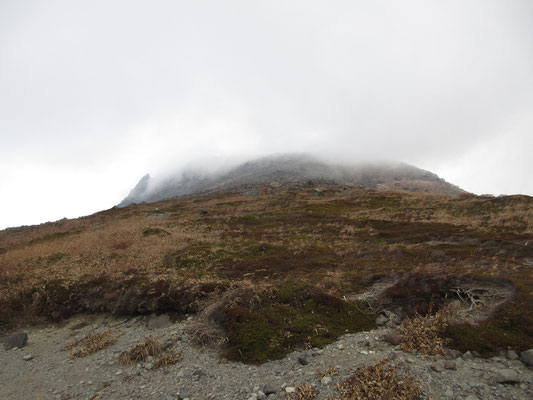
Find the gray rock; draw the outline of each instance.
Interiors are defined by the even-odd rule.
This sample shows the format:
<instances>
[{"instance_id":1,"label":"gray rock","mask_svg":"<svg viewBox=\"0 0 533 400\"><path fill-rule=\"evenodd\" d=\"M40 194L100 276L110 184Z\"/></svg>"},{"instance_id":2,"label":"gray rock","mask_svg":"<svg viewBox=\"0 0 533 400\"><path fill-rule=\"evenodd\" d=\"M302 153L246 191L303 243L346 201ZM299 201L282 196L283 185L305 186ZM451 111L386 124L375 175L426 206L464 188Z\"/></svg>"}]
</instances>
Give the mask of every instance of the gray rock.
<instances>
[{"instance_id":1,"label":"gray rock","mask_svg":"<svg viewBox=\"0 0 533 400\"><path fill-rule=\"evenodd\" d=\"M378 325L378 326L386 324L389 320L386 316L382 315L381 315L377 317L375 321L376 325Z\"/></svg>"},{"instance_id":2,"label":"gray rock","mask_svg":"<svg viewBox=\"0 0 533 400\"><path fill-rule=\"evenodd\" d=\"M160 329L168 327L170 324L170 319L169 315L165 314L162 314L158 316L153 315L151 316L149 321L148 322L148 328L151 329Z\"/></svg>"},{"instance_id":3,"label":"gray rock","mask_svg":"<svg viewBox=\"0 0 533 400\"><path fill-rule=\"evenodd\" d=\"M28 337L27 333L23 332L20 332L7 336L3 338L4 346L5 350L10 350L16 347L16 348L20 348L24 347L27 343Z\"/></svg>"},{"instance_id":4,"label":"gray rock","mask_svg":"<svg viewBox=\"0 0 533 400\"><path fill-rule=\"evenodd\" d=\"M431 369L436 372L443 372L444 370L444 362L441 360L438 361L433 363L430 366Z\"/></svg>"},{"instance_id":5,"label":"gray rock","mask_svg":"<svg viewBox=\"0 0 533 400\"><path fill-rule=\"evenodd\" d=\"M456 362L451 360L446 360L444 363L444 368L448 370L455 370L457 369L456 364Z\"/></svg>"},{"instance_id":6,"label":"gray rock","mask_svg":"<svg viewBox=\"0 0 533 400\"><path fill-rule=\"evenodd\" d=\"M473 359L475 358L473 354L471 353L473 352L468 351L466 352L462 355L463 360L464 359Z\"/></svg>"},{"instance_id":7,"label":"gray rock","mask_svg":"<svg viewBox=\"0 0 533 400\"><path fill-rule=\"evenodd\" d=\"M277 391L276 387L274 385L270 384L266 383L268 384L265 384L262 391L267 395L267 396L271 394L275 394Z\"/></svg>"},{"instance_id":8,"label":"gray rock","mask_svg":"<svg viewBox=\"0 0 533 400\"><path fill-rule=\"evenodd\" d=\"M499 371L499 372L494 379L495 383L505 384L508 383L519 383L520 379L518 373L512 369L503 369Z\"/></svg>"},{"instance_id":9,"label":"gray rock","mask_svg":"<svg viewBox=\"0 0 533 400\"><path fill-rule=\"evenodd\" d=\"M507 358L511 360L515 360L519 359L519 357L517 353L513 350L508 350L506 353Z\"/></svg>"},{"instance_id":10,"label":"gray rock","mask_svg":"<svg viewBox=\"0 0 533 400\"><path fill-rule=\"evenodd\" d=\"M389 333L385 335L384 335L383 339L387 342L393 345L399 345L403 340L404 339L402 335L397 332L392 332L394 333Z\"/></svg>"},{"instance_id":11,"label":"gray rock","mask_svg":"<svg viewBox=\"0 0 533 400\"><path fill-rule=\"evenodd\" d=\"M27 354L29 355L26 355L22 357L24 361L30 361L34 358L31 354Z\"/></svg>"},{"instance_id":12,"label":"gray rock","mask_svg":"<svg viewBox=\"0 0 533 400\"><path fill-rule=\"evenodd\" d=\"M298 358L298 362L302 365L308 365L311 361L312 360L312 356L310 353L306 352L301 354L300 354Z\"/></svg>"},{"instance_id":13,"label":"gray rock","mask_svg":"<svg viewBox=\"0 0 533 400\"><path fill-rule=\"evenodd\" d=\"M332 382L332 378L328 376L324 376L321 380L321 383L325 385L327 385L331 383Z\"/></svg>"},{"instance_id":14,"label":"gray rock","mask_svg":"<svg viewBox=\"0 0 533 400\"><path fill-rule=\"evenodd\" d=\"M524 363L529 366L533 366L533 349L529 349L520 353L520 360Z\"/></svg>"},{"instance_id":15,"label":"gray rock","mask_svg":"<svg viewBox=\"0 0 533 400\"><path fill-rule=\"evenodd\" d=\"M463 354L463 353L457 350L450 350L449 354L453 359L458 358L462 356Z\"/></svg>"},{"instance_id":16,"label":"gray rock","mask_svg":"<svg viewBox=\"0 0 533 400\"><path fill-rule=\"evenodd\" d=\"M463 400L479 400L479 398L477 396L473 395L469 395Z\"/></svg>"},{"instance_id":17,"label":"gray rock","mask_svg":"<svg viewBox=\"0 0 533 400\"><path fill-rule=\"evenodd\" d=\"M258 391L257 392L257 399L260 400L265 400L267 397L265 393L260 390Z\"/></svg>"}]
</instances>

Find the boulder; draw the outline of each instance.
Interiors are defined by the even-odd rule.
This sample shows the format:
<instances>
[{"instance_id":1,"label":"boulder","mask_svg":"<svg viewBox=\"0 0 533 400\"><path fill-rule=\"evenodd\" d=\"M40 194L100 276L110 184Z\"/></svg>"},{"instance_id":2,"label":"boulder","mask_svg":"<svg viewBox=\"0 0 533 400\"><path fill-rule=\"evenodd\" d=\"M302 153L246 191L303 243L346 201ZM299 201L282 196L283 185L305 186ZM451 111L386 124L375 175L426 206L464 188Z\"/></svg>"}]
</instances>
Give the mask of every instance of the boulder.
<instances>
[{"instance_id":1,"label":"boulder","mask_svg":"<svg viewBox=\"0 0 533 400\"><path fill-rule=\"evenodd\" d=\"M503 369L499 371L494 380L496 384L497 383L503 384L510 383L519 383L520 379L518 374L515 370L507 368L508 369Z\"/></svg>"},{"instance_id":2,"label":"boulder","mask_svg":"<svg viewBox=\"0 0 533 400\"><path fill-rule=\"evenodd\" d=\"M394 332L384 335L383 339L387 342L393 345L399 345L404 339L404 337L400 334L397 332Z\"/></svg>"},{"instance_id":3,"label":"boulder","mask_svg":"<svg viewBox=\"0 0 533 400\"><path fill-rule=\"evenodd\" d=\"M27 343L28 337L27 333L23 332L19 332L5 337L1 340L4 342L4 347L6 350L10 350L16 347L16 348L20 348L24 347Z\"/></svg>"},{"instance_id":4,"label":"boulder","mask_svg":"<svg viewBox=\"0 0 533 400\"><path fill-rule=\"evenodd\" d=\"M520 353L520 360L527 365L533 367L533 349L529 349Z\"/></svg>"}]
</instances>

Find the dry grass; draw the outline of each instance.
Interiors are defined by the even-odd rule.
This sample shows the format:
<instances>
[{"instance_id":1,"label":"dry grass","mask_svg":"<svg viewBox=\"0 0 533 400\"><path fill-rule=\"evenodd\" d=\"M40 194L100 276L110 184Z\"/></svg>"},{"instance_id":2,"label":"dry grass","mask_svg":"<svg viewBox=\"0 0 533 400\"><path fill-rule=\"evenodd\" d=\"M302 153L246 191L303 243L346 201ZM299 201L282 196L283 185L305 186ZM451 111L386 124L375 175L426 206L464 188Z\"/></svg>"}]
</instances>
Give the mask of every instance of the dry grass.
<instances>
[{"instance_id":1,"label":"dry grass","mask_svg":"<svg viewBox=\"0 0 533 400\"><path fill-rule=\"evenodd\" d=\"M181 352L175 353L170 352L164 355L157 360L154 364L154 368L159 368L165 366L174 364L181 360Z\"/></svg>"},{"instance_id":2,"label":"dry grass","mask_svg":"<svg viewBox=\"0 0 533 400\"><path fill-rule=\"evenodd\" d=\"M146 362L150 356L156 356L160 354L163 350L161 345L151 337L146 337L143 342L136 344L128 351L122 352L118 359L119 364L127 365L140 362Z\"/></svg>"},{"instance_id":3,"label":"dry grass","mask_svg":"<svg viewBox=\"0 0 533 400\"><path fill-rule=\"evenodd\" d=\"M525 304L533 304L533 280L526 260L533 257L532 246L525 246L526 242L533 243L533 199L526 196L495 198L468 196L456 198L418 193L363 190L353 189L350 195L341 194L342 188L332 187L321 196L313 196L313 188L303 188L297 193L290 193L284 188L276 189L270 195L249 196L233 193L202 195L108 210L86 217L0 231L0 332L42 317L59 320L80 312L107 312L127 314L158 312L194 313L238 287L248 287L241 296L237 293L226 299L223 308L231 306L230 300L247 309L261 308L262 294L245 297L247 293L261 292L263 287L275 288L288 279L313 285L340 298L352 298L365 289L364 279L376 275L396 275L438 264L451 275L471 275L506 279L519 287ZM224 336L213 330L212 318L200 319L195 334L202 343L225 341ZM414 309L428 303L412 297ZM533 340L526 336L519 342L531 347ZM198 215L201 208L209 212L204 216ZM512 323L513 331L522 324ZM533 315L532 305L525 312Z\"/></svg>"},{"instance_id":4,"label":"dry grass","mask_svg":"<svg viewBox=\"0 0 533 400\"><path fill-rule=\"evenodd\" d=\"M404 376L400 375L397 367L392 367L384 360L374 365L357 368L354 374L337 385L337 390L341 395L331 400L414 400L419 398L422 392L419 384L414 378L408 375Z\"/></svg>"},{"instance_id":5,"label":"dry grass","mask_svg":"<svg viewBox=\"0 0 533 400\"><path fill-rule=\"evenodd\" d=\"M324 371L317 371L317 373L318 379L322 379L322 378L327 376L328 377L337 376L339 372L337 368L332 366L329 367L329 368Z\"/></svg>"},{"instance_id":6,"label":"dry grass","mask_svg":"<svg viewBox=\"0 0 533 400\"><path fill-rule=\"evenodd\" d=\"M445 354L445 348L446 340L442 338L442 334L447 328L449 319L456 312L456 307L448 306L433 314L429 313L426 317L418 314L411 318L405 319L400 327L400 331L404 337L404 341L400 343L400 347L403 351L410 352L417 352L426 355L430 355Z\"/></svg>"},{"instance_id":7,"label":"dry grass","mask_svg":"<svg viewBox=\"0 0 533 400\"><path fill-rule=\"evenodd\" d=\"M317 394L316 390L314 386L307 383L304 383L304 384L295 388L295 392L294 393L290 393L286 395L286 400L311 400L315 399Z\"/></svg>"},{"instance_id":8,"label":"dry grass","mask_svg":"<svg viewBox=\"0 0 533 400\"><path fill-rule=\"evenodd\" d=\"M92 332L80 339L78 339L66 345L63 349L66 350L73 350L70 354L70 358L83 357L96 352L110 346L116 342L117 338L123 335L123 332L115 330L107 330L107 331L96 333Z\"/></svg>"}]
</instances>

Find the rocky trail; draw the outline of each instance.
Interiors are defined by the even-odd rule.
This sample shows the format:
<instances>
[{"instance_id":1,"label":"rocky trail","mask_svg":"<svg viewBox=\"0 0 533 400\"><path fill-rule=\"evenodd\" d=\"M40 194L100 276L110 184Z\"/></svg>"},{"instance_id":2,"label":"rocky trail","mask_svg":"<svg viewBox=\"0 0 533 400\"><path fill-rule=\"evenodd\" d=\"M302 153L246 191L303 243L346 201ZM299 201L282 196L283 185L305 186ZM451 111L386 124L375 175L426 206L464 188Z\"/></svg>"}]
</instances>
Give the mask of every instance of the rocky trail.
<instances>
[{"instance_id":1,"label":"rocky trail","mask_svg":"<svg viewBox=\"0 0 533 400\"><path fill-rule=\"evenodd\" d=\"M24 335L3 339L4 344L0 350L0 399L199 399L284 399L305 382L314 386L319 399L334 398L337 383L350 376L357 367L371 365L383 359L390 359L390 365L398 366L400 371L411 375L421 383L424 399L533 399L533 367L525 363L533 361L531 351L521 357L510 351L506 356L483 359L468 353L453 352L451 357L425 356L405 352L383 339L392 328L385 326L372 331L346 335L322 349L293 352L285 358L257 366L225 361L215 350L194 346L185 328L195 317L174 321L165 316L142 316L126 318L109 315L78 315L60 324L27 328L27 344ZM156 357L149 357L142 362L123 365L118 361L121 354L147 337L151 337L179 359L174 364L158 366ZM67 345L90 334L108 332L117 340L107 347L86 356L71 357L76 348L64 349ZM5 350L16 344L24 347Z\"/></svg>"}]
</instances>

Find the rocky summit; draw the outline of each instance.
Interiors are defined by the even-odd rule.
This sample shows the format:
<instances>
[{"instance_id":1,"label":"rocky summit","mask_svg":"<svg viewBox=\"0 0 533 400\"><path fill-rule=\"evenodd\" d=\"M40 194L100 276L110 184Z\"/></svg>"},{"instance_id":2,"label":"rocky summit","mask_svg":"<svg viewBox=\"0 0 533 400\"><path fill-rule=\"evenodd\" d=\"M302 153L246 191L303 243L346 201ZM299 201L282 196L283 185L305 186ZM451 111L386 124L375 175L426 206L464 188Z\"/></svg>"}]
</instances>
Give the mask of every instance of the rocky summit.
<instances>
[{"instance_id":1,"label":"rocky summit","mask_svg":"<svg viewBox=\"0 0 533 400\"><path fill-rule=\"evenodd\" d=\"M463 190L445 181L432 173L404 163L331 163L306 154L286 154L265 157L246 162L220 172L206 173L191 169L165 179L154 181L147 173L118 206L122 207L132 203L153 202L180 196L204 193L243 190L256 190L260 188L273 188L295 186L338 185L349 187L372 189L407 190L439 194L456 195L465 194Z\"/></svg>"}]
</instances>

